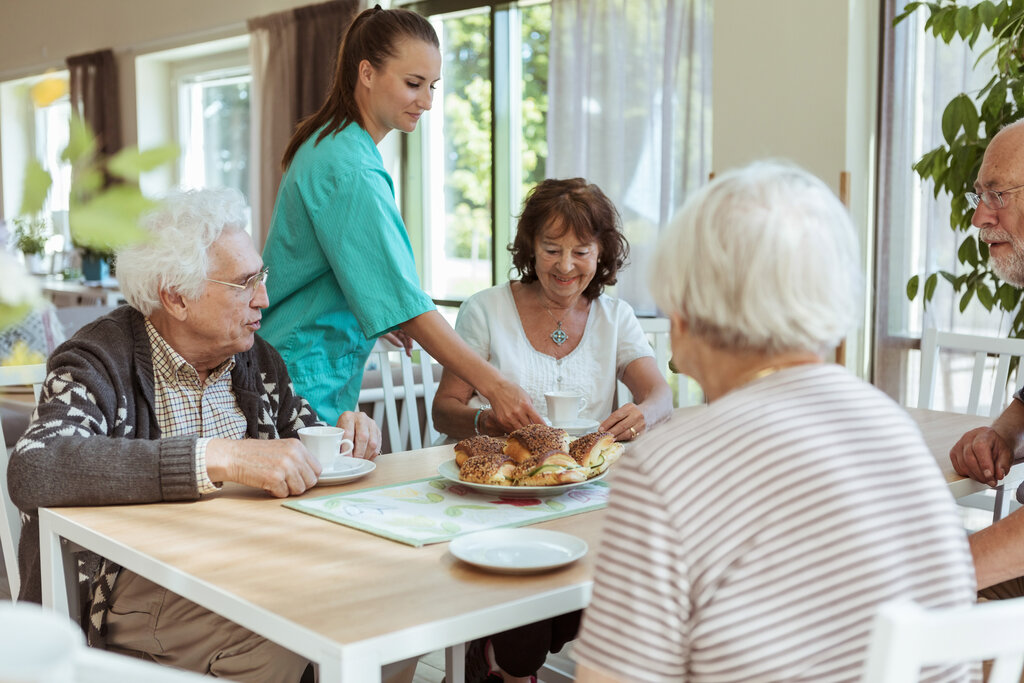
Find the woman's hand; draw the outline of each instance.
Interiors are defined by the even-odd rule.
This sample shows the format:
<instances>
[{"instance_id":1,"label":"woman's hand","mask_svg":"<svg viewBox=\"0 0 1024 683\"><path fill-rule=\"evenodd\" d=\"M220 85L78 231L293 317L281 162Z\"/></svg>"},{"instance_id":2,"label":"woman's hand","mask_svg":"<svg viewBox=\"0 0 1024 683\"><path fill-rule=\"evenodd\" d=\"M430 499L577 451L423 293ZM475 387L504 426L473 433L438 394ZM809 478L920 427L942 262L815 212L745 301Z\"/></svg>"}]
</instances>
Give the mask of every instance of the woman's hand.
<instances>
[{"instance_id":1,"label":"woman's hand","mask_svg":"<svg viewBox=\"0 0 1024 683\"><path fill-rule=\"evenodd\" d=\"M408 357L411 357L411 353L413 341L411 337L401 330L396 330L396 331L384 334L380 338L388 342L397 347L404 348L405 352Z\"/></svg>"},{"instance_id":2,"label":"woman's hand","mask_svg":"<svg viewBox=\"0 0 1024 683\"><path fill-rule=\"evenodd\" d=\"M543 420L533 407L532 401L527 393L515 383L505 381L500 384L489 394L485 394L493 412L493 418L502 431L507 433L530 424L538 423L543 424Z\"/></svg>"},{"instance_id":3,"label":"woman's hand","mask_svg":"<svg viewBox=\"0 0 1024 683\"><path fill-rule=\"evenodd\" d=\"M345 429L345 437L350 439L353 443L352 453L348 454L352 457L372 460L380 454L380 450L382 438L381 431L375 422L367 414L360 412L346 411L341 414L335 426Z\"/></svg>"},{"instance_id":4,"label":"woman's hand","mask_svg":"<svg viewBox=\"0 0 1024 683\"><path fill-rule=\"evenodd\" d=\"M640 408L635 403L628 403L619 408L601 423L599 430L611 432L616 441L631 441L637 437L646 430L647 426L646 418Z\"/></svg>"}]
</instances>

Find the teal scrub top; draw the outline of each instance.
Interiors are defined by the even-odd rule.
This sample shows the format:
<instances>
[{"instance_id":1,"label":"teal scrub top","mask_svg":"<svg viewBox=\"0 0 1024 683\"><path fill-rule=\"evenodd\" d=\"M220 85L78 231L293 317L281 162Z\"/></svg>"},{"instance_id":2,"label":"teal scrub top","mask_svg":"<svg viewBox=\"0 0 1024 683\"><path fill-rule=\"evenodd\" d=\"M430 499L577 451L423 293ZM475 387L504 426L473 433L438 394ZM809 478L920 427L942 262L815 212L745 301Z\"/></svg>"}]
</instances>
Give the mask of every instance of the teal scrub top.
<instances>
[{"instance_id":1,"label":"teal scrub top","mask_svg":"<svg viewBox=\"0 0 1024 683\"><path fill-rule=\"evenodd\" d=\"M264 312L261 335L279 351L286 362L297 393L305 398L323 420L334 425L342 411L355 409L366 360L376 338L412 318L436 308L420 287L411 245L395 200L393 182L370 135L354 122L317 143L318 131L301 145L281 181L262 258L270 273L267 283L270 307Z\"/></svg>"}]
</instances>

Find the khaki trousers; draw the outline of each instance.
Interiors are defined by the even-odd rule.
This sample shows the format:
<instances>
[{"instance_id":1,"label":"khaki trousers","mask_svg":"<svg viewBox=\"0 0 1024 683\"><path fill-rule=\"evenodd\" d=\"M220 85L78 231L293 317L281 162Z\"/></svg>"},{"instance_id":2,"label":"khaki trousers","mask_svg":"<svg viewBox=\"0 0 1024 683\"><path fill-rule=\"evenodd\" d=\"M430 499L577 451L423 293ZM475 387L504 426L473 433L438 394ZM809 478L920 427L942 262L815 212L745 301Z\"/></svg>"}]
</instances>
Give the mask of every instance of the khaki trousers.
<instances>
[{"instance_id":1,"label":"khaki trousers","mask_svg":"<svg viewBox=\"0 0 1024 683\"><path fill-rule=\"evenodd\" d=\"M116 580L110 602L110 611L107 617L107 648L113 651L154 661L165 665L244 683L298 683L309 662L304 658L124 568ZM383 667L382 676L385 683L403 683L413 680L417 657Z\"/></svg>"}]
</instances>

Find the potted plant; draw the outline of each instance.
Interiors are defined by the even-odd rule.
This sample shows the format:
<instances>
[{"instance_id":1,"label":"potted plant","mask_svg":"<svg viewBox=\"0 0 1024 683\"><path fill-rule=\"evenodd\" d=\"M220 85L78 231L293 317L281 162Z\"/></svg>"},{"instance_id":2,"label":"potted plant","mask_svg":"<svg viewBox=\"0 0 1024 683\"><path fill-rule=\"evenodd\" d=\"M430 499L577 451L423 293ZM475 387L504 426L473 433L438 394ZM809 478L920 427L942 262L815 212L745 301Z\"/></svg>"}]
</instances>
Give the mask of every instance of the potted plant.
<instances>
[{"instance_id":1,"label":"potted plant","mask_svg":"<svg viewBox=\"0 0 1024 683\"><path fill-rule=\"evenodd\" d=\"M945 143L927 153L912 167L921 178L933 180L935 197L944 191L951 196L951 229L963 236L956 255L965 268L960 274L943 271L927 274L923 288L924 305L931 301L940 275L960 296L959 308L962 313L974 296L990 312L994 307L1009 314L1012 319L1009 337L1024 338L1024 306L1020 306L1022 291L1000 279L988 265L988 246L970 230L973 213L964 194L972 190L986 148L998 129L1024 116L1024 54L1021 49L1024 32L1024 4L1017 2L991 2L987 0L970 5L950 0L936 2L910 2L895 20L896 24L921 7L931 12L924 27L948 45L956 35L974 46L983 29L992 33L992 44L977 59L994 52L995 72L985 86L972 96L965 93L958 94L944 109L941 122ZM907 296L913 301L921 288L919 276L915 275L907 282Z\"/></svg>"},{"instance_id":2,"label":"potted plant","mask_svg":"<svg viewBox=\"0 0 1024 683\"><path fill-rule=\"evenodd\" d=\"M27 269L31 272L40 272L40 262L45 250L46 242L51 235L46 221L39 216L20 216L13 219L15 242L15 247L25 255Z\"/></svg>"}]
</instances>

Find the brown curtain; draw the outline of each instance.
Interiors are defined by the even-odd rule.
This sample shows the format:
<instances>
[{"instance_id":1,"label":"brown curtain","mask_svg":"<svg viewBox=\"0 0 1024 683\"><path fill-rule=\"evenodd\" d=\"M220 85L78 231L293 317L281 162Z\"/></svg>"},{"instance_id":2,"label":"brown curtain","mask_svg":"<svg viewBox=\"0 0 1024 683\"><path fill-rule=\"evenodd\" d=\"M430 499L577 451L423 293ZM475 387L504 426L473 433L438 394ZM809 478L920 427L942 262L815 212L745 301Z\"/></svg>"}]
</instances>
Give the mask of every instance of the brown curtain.
<instances>
[{"instance_id":1,"label":"brown curtain","mask_svg":"<svg viewBox=\"0 0 1024 683\"><path fill-rule=\"evenodd\" d=\"M101 156L109 156L120 150L123 145L120 109L119 86L116 63L112 50L108 49L96 52L68 57L66 61L70 74L70 98L72 110L83 118L97 136Z\"/></svg>"},{"instance_id":2,"label":"brown curtain","mask_svg":"<svg viewBox=\"0 0 1024 683\"><path fill-rule=\"evenodd\" d=\"M297 123L320 108L331 84L338 50L341 40L355 16L366 6L365 0L333 0L325 3L298 8L249 20L251 62L253 70L252 130L251 153L252 157L251 196L253 238L259 249L264 244L281 175L280 164L284 151Z\"/></svg>"},{"instance_id":3,"label":"brown curtain","mask_svg":"<svg viewBox=\"0 0 1024 683\"><path fill-rule=\"evenodd\" d=\"M315 113L324 101L332 82L339 46L346 31L365 3L358 0L336 0L326 3L302 7L294 9L295 20L294 24L297 36L296 79L297 90L295 94L296 110L300 119Z\"/></svg>"}]
</instances>

